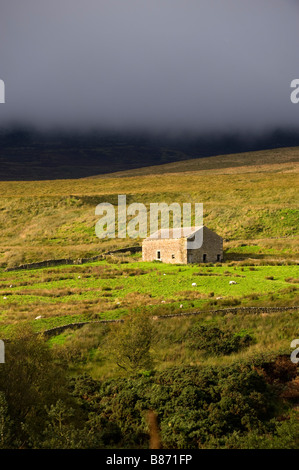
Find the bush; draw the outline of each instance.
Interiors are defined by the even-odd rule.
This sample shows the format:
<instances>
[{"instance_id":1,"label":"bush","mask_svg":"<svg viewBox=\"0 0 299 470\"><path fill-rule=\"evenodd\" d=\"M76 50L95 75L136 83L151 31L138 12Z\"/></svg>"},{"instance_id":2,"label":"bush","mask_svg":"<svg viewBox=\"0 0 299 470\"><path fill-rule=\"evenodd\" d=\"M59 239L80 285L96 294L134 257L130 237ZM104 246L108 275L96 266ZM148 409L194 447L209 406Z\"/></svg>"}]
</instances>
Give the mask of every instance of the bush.
<instances>
[{"instance_id":1,"label":"bush","mask_svg":"<svg viewBox=\"0 0 299 470\"><path fill-rule=\"evenodd\" d=\"M228 355L232 353L237 352L244 348L249 346L253 342L253 338L250 334L246 333L233 334L233 333L223 331L217 327L206 326L196 323L190 330L187 337L187 344L189 348L203 351L208 355Z\"/></svg>"},{"instance_id":2,"label":"bush","mask_svg":"<svg viewBox=\"0 0 299 470\"><path fill-rule=\"evenodd\" d=\"M266 361L268 362L261 363L261 367L265 375L267 381L271 383L278 383L283 384L288 382L294 379L297 375L297 364L293 363L288 355L281 355L270 361Z\"/></svg>"},{"instance_id":3,"label":"bush","mask_svg":"<svg viewBox=\"0 0 299 470\"><path fill-rule=\"evenodd\" d=\"M142 375L113 379L102 382L93 381L87 377L74 379L74 393L80 401L88 414L97 411L99 420L106 420L117 432L111 436L110 445L125 448L145 448L149 446L150 432L146 418L149 410L155 410L163 448L168 449L193 449L209 446L212 439L217 448L223 439L227 439L237 433L245 437L249 431L262 429L263 424L274 417L277 400L269 384L249 365L234 365L229 367L174 367L146 376Z\"/></svg>"}]
</instances>

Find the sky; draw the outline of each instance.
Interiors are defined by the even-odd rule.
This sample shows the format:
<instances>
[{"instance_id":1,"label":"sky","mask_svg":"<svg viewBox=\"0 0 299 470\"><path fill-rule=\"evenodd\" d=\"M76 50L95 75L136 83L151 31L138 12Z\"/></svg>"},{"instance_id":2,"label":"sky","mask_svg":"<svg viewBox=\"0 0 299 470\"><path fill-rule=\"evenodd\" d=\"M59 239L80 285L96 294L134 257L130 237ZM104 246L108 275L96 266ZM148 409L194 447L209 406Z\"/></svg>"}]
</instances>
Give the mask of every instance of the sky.
<instances>
[{"instance_id":1,"label":"sky","mask_svg":"<svg viewBox=\"0 0 299 470\"><path fill-rule=\"evenodd\" d=\"M299 128L299 106L290 102L291 81L299 76L299 0L0 0L0 79L4 80L6 104L0 104L0 128L15 122L34 125L40 128L99 128L127 130L141 129L172 132L187 131L198 133L207 132L264 132L276 127Z\"/></svg>"}]
</instances>

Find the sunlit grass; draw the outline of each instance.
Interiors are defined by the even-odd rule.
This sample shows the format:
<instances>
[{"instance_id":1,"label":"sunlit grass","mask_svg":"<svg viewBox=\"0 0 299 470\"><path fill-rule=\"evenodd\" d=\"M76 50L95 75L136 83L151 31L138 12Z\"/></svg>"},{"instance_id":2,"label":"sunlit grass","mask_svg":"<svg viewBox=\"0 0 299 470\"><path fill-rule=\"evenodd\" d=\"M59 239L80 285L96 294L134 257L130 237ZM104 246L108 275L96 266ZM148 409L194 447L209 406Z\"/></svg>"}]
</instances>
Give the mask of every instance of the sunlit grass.
<instances>
[{"instance_id":1,"label":"sunlit grass","mask_svg":"<svg viewBox=\"0 0 299 470\"><path fill-rule=\"evenodd\" d=\"M0 332L6 324L15 324L21 321L32 322L36 330L42 330L75 322L123 318L132 310L150 312L153 316L165 315L206 309L213 310L231 306L266 305L294 305L298 299L298 284L297 279L298 269L297 265L271 266L230 266L226 264L216 266L194 265L184 266L142 262L111 264L106 261L102 261L78 266L62 266L31 270L23 270L7 272L0 270ZM236 284L230 285L229 280L234 280Z\"/></svg>"}]
</instances>

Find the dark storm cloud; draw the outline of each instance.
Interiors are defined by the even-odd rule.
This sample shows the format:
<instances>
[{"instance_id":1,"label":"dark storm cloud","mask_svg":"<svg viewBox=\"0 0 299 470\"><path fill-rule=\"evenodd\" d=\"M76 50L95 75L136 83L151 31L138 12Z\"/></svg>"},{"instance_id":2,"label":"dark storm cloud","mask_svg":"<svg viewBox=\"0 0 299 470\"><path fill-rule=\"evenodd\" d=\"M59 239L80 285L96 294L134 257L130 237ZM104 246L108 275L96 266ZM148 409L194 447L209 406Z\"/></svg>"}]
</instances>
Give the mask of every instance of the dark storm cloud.
<instances>
[{"instance_id":1,"label":"dark storm cloud","mask_svg":"<svg viewBox=\"0 0 299 470\"><path fill-rule=\"evenodd\" d=\"M162 129L186 129L198 131L264 130L276 126L299 126L299 107L290 102L290 82L299 76L298 47L299 2L292 0L53 0L0 0L0 76L6 84L6 103L0 106L0 126L15 121L23 121L43 126L84 126Z\"/></svg>"}]
</instances>

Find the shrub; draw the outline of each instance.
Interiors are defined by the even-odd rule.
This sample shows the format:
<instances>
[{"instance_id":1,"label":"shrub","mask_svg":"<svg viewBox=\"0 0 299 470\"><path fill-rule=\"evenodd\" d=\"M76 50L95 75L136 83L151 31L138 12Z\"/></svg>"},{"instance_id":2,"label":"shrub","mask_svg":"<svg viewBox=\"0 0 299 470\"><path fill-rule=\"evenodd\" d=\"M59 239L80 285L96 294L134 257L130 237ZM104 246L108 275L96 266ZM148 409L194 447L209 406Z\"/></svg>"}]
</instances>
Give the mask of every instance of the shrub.
<instances>
[{"instance_id":1,"label":"shrub","mask_svg":"<svg viewBox=\"0 0 299 470\"><path fill-rule=\"evenodd\" d=\"M250 334L246 333L233 334L233 333L223 331L217 327L210 326L206 326L196 323L191 329L188 334L187 344L189 348L203 351L208 355L228 355L249 346L253 342L253 338Z\"/></svg>"},{"instance_id":2,"label":"shrub","mask_svg":"<svg viewBox=\"0 0 299 470\"><path fill-rule=\"evenodd\" d=\"M125 378L111 379L104 382L92 382L86 377L83 381L80 377L74 380L74 393L88 414L97 412L99 421L109 423L117 432L111 436L110 445L114 446L119 445L123 448L144 448L149 446L150 432L146 417L149 410L155 410L163 448L192 449L207 446L213 438L216 447L220 447L222 439L226 439L238 432L242 437L252 430L260 430L264 422L273 418L277 399L269 384L249 365L235 365L228 367L202 367L194 366L169 368L161 372L156 372L150 376L136 375Z\"/></svg>"},{"instance_id":3,"label":"shrub","mask_svg":"<svg viewBox=\"0 0 299 470\"><path fill-rule=\"evenodd\" d=\"M281 355L272 360L261 364L261 367L265 375L267 381L274 384L274 382L283 384L289 382L297 376L297 364L293 363L288 355Z\"/></svg>"}]
</instances>

